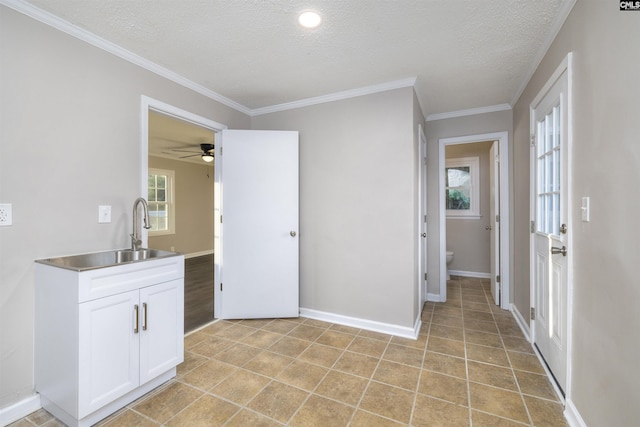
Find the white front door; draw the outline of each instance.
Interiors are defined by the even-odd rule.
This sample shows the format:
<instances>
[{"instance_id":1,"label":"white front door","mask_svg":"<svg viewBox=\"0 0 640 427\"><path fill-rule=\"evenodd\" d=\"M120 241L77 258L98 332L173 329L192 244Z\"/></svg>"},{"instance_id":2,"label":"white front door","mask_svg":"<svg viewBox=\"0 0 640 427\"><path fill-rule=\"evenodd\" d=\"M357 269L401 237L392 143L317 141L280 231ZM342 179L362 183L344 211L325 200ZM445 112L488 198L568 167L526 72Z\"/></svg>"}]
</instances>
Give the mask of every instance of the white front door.
<instances>
[{"instance_id":1,"label":"white front door","mask_svg":"<svg viewBox=\"0 0 640 427\"><path fill-rule=\"evenodd\" d=\"M216 180L220 197L217 201L216 245L215 260L217 312L216 317L228 319L235 318L258 318L297 317L299 313L298 158L298 132L288 131L263 131L223 130L216 141Z\"/></svg>"},{"instance_id":2,"label":"white front door","mask_svg":"<svg viewBox=\"0 0 640 427\"><path fill-rule=\"evenodd\" d=\"M565 389L567 366L567 326L568 250L568 204L569 198L567 176L568 157L567 94L567 72L565 71L538 103L533 106L532 129L534 134L532 150L532 202L534 216L532 226L532 272L534 284L534 342L554 376L560 388Z\"/></svg>"},{"instance_id":3,"label":"white front door","mask_svg":"<svg viewBox=\"0 0 640 427\"><path fill-rule=\"evenodd\" d=\"M500 224L499 220L500 204L500 174L499 151L499 141L494 141L490 149L489 162L490 186L490 211L488 228L490 233L490 254L491 276L491 292L496 306L501 304L501 297L500 280L497 279L500 274Z\"/></svg>"}]
</instances>

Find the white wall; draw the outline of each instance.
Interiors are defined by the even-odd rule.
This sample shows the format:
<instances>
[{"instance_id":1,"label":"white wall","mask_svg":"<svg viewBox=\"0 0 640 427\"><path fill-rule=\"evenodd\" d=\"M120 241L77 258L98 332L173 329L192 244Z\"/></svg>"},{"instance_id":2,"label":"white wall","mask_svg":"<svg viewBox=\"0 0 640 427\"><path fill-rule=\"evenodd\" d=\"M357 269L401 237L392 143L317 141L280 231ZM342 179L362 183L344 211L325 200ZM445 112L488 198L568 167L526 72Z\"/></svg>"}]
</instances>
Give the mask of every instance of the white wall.
<instances>
[{"instance_id":1,"label":"white wall","mask_svg":"<svg viewBox=\"0 0 640 427\"><path fill-rule=\"evenodd\" d=\"M640 325L640 286L636 269L640 262L638 217L640 210L637 185L640 181L640 119L640 87L638 81L640 74L640 17L637 12L618 11L618 2L579 0L514 108L514 180L516 244L515 249L515 304L521 313L529 312L529 109L531 102L568 52L574 51L573 147L572 152L573 170L569 184L574 197L569 201L573 210L568 227L573 243L568 249L574 256L573 333L572 375L569 397L587 426L636 426L640 415L640 373L638 332ZM581 222L579 209L582 195L591 197L591 222Z\"/></svg>"},{"instance_id":2,"label":"white wall","mask_svg":"<svg viewBox=\"0 0 640 427\"><path fill-rule=\"evenodd\" d=\"M511 109L497 112L430 121L426 122L426 131L428 150L428 245L429 258L428 263L429 278L428 283L428 293L437 295L441 292L439 287L441 274L447 274L440 271L440 265L438 255L440 251L440 234L441 226L439 219L439 210L441 201L439 200L438 161L439 140L443 138L455 137L507 131L511 143L513 118ZM513 194L510 187L507 191Z\"/></svg>"},{"instance_id":3,"label":"white wall","mask_svg":"<svg viewBox=\"0 0 640 427\"><path fill-rule=\"evenodd\" d=\"M447 250L454 251L454 258L448 268L452 270L489 274L491 270L490 261L490 232L484 227L495 224L490 217L490 188L489 165L489 151L493 142L484 142L450 145L445 148L445 159L449 159L469 157L479 157L479 204L480 218L460 218L452 217L446 219L446 238Z\"/></svg>"},{"instance_id":4,"label":"white wall","mask_svg":"<svg viewBox=\"0 0 640 427\"><path fill-rule=\"evenodd\" d=\"M22 15L4 6L0 6L0 60L2 65L0 83L0 203L13 203L13 226L0 227L0 410L33 395L33 330L34 326L33 263L35 259L67 254L104 250L128 246L133 202L140 194L140 98L143 94L232 127L247 128L251 125L248 117L187 89ZM98 205L112 205L112 224L97 224Z\"/></svg>"},{"instance_id":5,"label":"white wall","mask_svg":"<svg viewBox=\"0 0 640 427\"><path fill-rule=\"evenodd\" d=\"M414 127L414 96L412 88L404 88L335 102L254 117L251 126L256 129L298 130L300 134L300 305L305 308L412 328L417 316L416 209L417 131Z\"/></svg>"}]
</instances>

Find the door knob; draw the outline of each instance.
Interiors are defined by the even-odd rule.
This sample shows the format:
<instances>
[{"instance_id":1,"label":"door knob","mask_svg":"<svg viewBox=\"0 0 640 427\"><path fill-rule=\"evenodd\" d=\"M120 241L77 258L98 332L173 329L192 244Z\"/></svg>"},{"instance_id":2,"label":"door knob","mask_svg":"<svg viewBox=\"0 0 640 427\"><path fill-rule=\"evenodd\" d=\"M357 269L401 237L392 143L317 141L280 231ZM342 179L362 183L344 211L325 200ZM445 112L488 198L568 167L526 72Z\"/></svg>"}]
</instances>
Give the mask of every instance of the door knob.
<instances>
[{"instance_id":1,"label":"door knob","mask_svg":"<svg viewBox=\"0 0 640 427\"><path fill-rule=\"evenodd\" d=\"M427 234L426 233L422 233L421 236L424 238L426 238Z\"/></svg>"},{"instance_id":2,"label":"door knob","mask_svg":"<svg viewBox=\"0 0 640 427\"><path fill-rule=\"evenodd\" d=\"M485 230L492 230L492 226L491 225L487 225L485 228Z\"/></svg>"},{"instance_id":3,"label":"door knob","mask_svg":"<svg viewBox=\"0 0 640 427\"><path fill-rule=\"evenodd\" d=\"M564 256L568 255L567 254L567 251L565 246L562 246L562 248L555 247L551 247L551 254L561 254Z\"/></svg>"},{"instance_id":4,"label":"door knob","mask_svg":"<svg viewBox=\"0 0 640 427\"><path fill-rule=\"evenodd\" d=\"M290 236L292 237L294 237L298 234L294 231L290 231Z\"/></svg>"}]
</instances>

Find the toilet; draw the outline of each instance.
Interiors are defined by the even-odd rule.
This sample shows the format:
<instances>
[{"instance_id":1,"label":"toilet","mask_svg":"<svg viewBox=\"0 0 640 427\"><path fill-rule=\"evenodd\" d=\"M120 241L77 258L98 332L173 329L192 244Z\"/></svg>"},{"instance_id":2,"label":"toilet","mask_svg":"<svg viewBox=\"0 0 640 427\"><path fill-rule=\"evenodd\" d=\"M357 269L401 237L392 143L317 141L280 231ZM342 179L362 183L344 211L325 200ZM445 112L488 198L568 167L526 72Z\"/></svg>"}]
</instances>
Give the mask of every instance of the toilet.
<instances>
[{"instance_id":1,"label":"toilet","mask_svg":"<svg viewBox=\"0 0 640 427\"><path fill-rule=\"evenodd\" d=\"M454 254L453 251L446 250L446 255L447 273L446 279L450 281L449 266L453 259Z\"/></svg>"}]
</instances>

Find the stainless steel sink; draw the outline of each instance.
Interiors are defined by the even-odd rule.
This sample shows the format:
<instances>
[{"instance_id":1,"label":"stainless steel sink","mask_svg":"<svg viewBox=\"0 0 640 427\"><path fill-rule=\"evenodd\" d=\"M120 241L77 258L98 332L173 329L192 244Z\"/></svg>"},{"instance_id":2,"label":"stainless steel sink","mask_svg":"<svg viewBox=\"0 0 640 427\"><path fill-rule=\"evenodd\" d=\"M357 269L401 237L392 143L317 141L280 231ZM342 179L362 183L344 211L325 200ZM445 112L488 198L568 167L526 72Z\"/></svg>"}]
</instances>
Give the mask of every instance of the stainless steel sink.
<instances>
[{"instance_id":1,"label":"stainless steel sink","mask_svg":"<svg viewBox=\"0 0 640 427\"><path fill-rule=\"evenodd\" d=\"M159 250L155 249L146 249L145 248L136 250L128 249L115 250L109 251L85 254L61 257L36 260L36 262L53 266L77 271L81 271L102 268L148 260L181 255L179 253Z\"/></svg>"}]
</instances>

